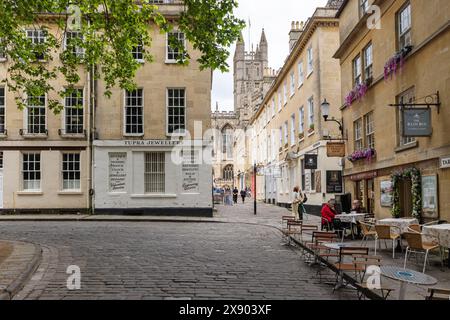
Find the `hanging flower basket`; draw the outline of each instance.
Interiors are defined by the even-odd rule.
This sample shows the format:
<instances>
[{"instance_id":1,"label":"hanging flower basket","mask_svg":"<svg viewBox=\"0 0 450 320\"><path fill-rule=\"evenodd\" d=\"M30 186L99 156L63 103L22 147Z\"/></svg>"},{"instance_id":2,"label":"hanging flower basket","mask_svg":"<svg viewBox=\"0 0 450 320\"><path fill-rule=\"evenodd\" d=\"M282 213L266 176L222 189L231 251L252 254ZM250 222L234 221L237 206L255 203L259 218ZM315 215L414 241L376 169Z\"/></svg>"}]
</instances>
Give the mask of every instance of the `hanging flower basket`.
<instances>
[{"instance_id":1,"label":"hanging flower basket","mask_svg":"<svg viewBox=\"0 0 450 320\"><path fill-rule=\"evenodd\" d=\"M360 84L356 85L356 87L349 92L345 98L345 103L348 107L352 105L354 101L358 100L361 101L366 94L368 90L368 89L371 84L373 80L372 78L369 78Z\"/></svg>"},{"instance_id":2,"label":"hanging flower basket","mask_svg":"<svg viewBox=\"0 0 450 320\"><path fill-rule=\"evenodd\" d=\"M422 206L421 183L421 173L419 169L415 168L410 168L403 171L399 171L392 173L391 177L393 188L393 204L391 212L394 218L400 218L400 195L399 184L400 180L405 179L411 179L412 184L411 188L412 200L412 216L420 220L422 213Z\"/></svg>"},{"instance_id":3,"label":"hanging flower basket","mask_svg":"<svg viewBox=\"0 0 450 320\"><path fill-rule=\"evenodd\" d=\"M411 52L413 47L411 46L407 46L398 52L386 62L384 69L384 78L386 82L389 78L393 79L392 78L399 70L403 69L406 57Z\"/></svg>"},{"instance_id":4,"label":"hanging flower basket","mask_svg":"<svg viewBox=\"0 0 450 320\"><path fill-rule=\"evenodd\" d=\"M303 131L302 133L299 133L299 138L300 140L304 139L305 135Z\"/></svg>"},{"instance_id":5,"label":"hanging flower basket","mask_svg":"<svg viewBox=\"0 0 450 320\"><path fill-rule=\"evenodd\" d=\"M365 160L370 161L376 156L376 152L375 149L371 148L368 148L368 149L356 151L346 158L352 163L354 162L365 159Z\"/></svg>"}]
</instances>

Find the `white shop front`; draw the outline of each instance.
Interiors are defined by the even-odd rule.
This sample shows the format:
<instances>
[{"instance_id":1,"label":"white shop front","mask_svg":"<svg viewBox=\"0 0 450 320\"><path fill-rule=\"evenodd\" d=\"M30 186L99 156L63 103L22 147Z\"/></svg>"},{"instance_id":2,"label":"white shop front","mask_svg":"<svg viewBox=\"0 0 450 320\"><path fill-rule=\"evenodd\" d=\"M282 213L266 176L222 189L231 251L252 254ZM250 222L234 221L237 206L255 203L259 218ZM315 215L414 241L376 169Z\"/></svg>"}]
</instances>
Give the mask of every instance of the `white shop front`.
<instances>
[{"instance_id":1,"label":"white shop front","mask_svg":"<svg viewBox=\"0 0 450 320\"><path fill-rule=\"evenodd\" d=\"M212 178L211 174L212 168L209 161L205 161L204 156L208 154L208 147L204 145L202 141L195 141L188 147L181 147L181 142L169 140L132 140L106 141L94 141L94 156L95 214L102 214L196 216L212 216Z\"/></svg>"}]
</instances>

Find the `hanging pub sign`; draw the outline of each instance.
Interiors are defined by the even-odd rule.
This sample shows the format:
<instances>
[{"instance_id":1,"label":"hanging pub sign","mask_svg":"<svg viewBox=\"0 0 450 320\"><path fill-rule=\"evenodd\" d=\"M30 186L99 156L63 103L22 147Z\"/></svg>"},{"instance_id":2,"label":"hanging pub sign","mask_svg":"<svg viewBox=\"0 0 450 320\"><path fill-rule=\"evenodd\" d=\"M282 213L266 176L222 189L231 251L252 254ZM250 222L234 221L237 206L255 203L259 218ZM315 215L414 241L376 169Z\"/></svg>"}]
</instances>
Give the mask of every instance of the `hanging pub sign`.
<instances>
[{"instance_id":1,"label":"hanging pub sign","mask_svg":"<svg viewBox=\"0 0 450 320\"><path fill-rule=\"evenodd\" d=\"M342 193L343 191L343 185L342 172L340 171L327 171L326 174L326 192L331 194L338 193Z\"/></svg>"},{"instance_id":2,"label":"hanging pub sign","mask_svg":"<svg viewBox=\"0 0 450 320\"><path fill-rule=\"evenodd\" d=\"M316 170L318 167L318 156L315 154L305 154L305 169L314 170Z\"/></svg>"},{"instance_id":3,"label":"hanging pub sign","mask_svg":"<svg viewBox=\"0 0 450 320\"><path fill-rule=\"evenodd\" d=\"M402 110L403 128L403 136L408 137L428 137L432 135L431 110L431 108L405 108Z\"/></svg>"},{"instance_id":4,"label":"hanging pub sign","mask_svg":"<svg viewBox=\"0 0 450 320\"><path fill-rule=\"evenodd\" d=\"M339 158L345 157L345 143L339 142L328 142L327 145L327 157L341 157Z\"/></svg>"}]
</instances>

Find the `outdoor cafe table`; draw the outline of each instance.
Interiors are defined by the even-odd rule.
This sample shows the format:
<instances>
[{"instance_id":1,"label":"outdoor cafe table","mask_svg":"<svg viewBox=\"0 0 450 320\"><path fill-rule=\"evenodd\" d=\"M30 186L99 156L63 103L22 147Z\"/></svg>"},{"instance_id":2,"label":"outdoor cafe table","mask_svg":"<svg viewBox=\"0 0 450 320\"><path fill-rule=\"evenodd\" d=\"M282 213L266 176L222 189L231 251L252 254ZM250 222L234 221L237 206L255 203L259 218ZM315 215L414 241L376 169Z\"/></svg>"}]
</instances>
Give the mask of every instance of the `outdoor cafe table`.
<instances>
[{"instance_id":1,"label":"outdoor cafe table","mask_svg":"<svg viewBox=\"0 0 450 320\"><path fill-rule=\"evenodd\" d=\"M431 235L439 240L439 246L449 248L448 266L450 269L450 224L443 224L441 225L436 225L424 226L423 229L423 233L425 237L425 239L427 235Z\"/></svg>"},{"instance_id":2,"label":"outdoor cafe table","mask_svg":"<svg viewBox=\"0 0 450 320\"><path fill-rule=\"evenodd\" d=\"M352 213L348 214L344 213L344 214L337 215L336 214L335 219L339 219L341 222L354 224L355 225L358 223L356 222L363 221L364 219L366 214L362 213ZM354 229L352 225L351 230L353 239L354 237Z\"/></svg>"},{"instance_id":3,"label":"outdoor cafe table","mask_svg":"<svg viewBox=\"0 0 450 320\"><path fill-rule=\"evenodd\" d=\"M402 282L401 283L399 295L399 300L405 300L406 290L409 284L422 285L426 285L431 286L437 284L437 279L423 273L422 273L396 266L381 266L380 269L382 275L388 278Z\"/></svg>"},{"instance_id":4,"label":"outdoor cafe table","mask_svg":"<svg viewBox=\"0 0 450 320\"><path fill-rule=\"evenodd\" d=\"M359 221L363 221L365 216L365 214L363 213L353 213L347 214L343 213L345 214L336 215L335 218L340 220L343 222L351 223L355 224Z\"/></svg>"},{"instance_id":5,"label":"outdoor cafe table","mask_svg":"<svg viewBox=\"0 0 450 320\"><path fill-rule=\"evenodd\" d=\"M419 223L417 219L413 218L390 218L386 219L380 220L376 223L379 225L388 225L392 226L397 227L401 230L401 234L408 232L408 227L413 224L417 224ZM394 228L392 232L396 232L396 228Z\"/></svg>"}]
</instances>

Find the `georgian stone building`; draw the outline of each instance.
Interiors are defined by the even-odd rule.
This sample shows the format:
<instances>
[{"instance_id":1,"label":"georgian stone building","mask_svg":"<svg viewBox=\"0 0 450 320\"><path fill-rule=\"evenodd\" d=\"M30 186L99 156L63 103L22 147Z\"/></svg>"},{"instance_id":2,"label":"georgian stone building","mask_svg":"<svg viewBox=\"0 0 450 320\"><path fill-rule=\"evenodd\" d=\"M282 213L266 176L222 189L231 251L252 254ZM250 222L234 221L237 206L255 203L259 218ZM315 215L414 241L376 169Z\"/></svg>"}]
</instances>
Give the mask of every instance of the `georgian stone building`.
<instances>
[{"instance_id":1,"label":"georgian stone building","mask_svg":"<svg viewBox=\"0 0 450 320\"><path fill-rule=\"evenodd\" d=\"M211 174L212 170L210 159L209 140L204 139L204 133L211 127L210 108L212 77L211 70L200 71L197 59L201 56L188 41L184 42L192 60L189 66L181 66L176 63L178 53L168 45L168 36L149 24L152 41L151 52L155 60L150 64L143 60L142 48L138 47L133 52L134 57L143 64L136 75L137 90L130 92L113 87L110 100L104 96L105 85L102 80L95 81L89 72L81 68L77 94L65 99L63 112L56 116L47 109L48 96L32 98L24 111L17 109L13 95L5 86L0 86L0 157L3 168L3 182L0 194L2 212L82 212L132 214L197 215L212 216ZM49 27L48 32L57 32L55 16L42 16L42 20L32 26L24 26L28 37L35 43L46 40L43 26ZM184 8L181 1L158 2L160 11L169 19L175 22ZM8 57L0 56L0 79L5 77L8 65ZM64 83L55 81L54 86L57 91L64 88ZM184 40L184 34L174 29L173 35ZM57 52L52 61L43 63L59 63ZM180 148L182 140L186 148Z\"/></svg>"},{"instance_id":2,"label":"georgian stone building","mask_svg":"<svg viewBox=\"0 0 450 320\"><path fill-rule=\"evenodd\" d=\"M415 216L423 221L450 220L450 107L450 25L449 20L450 2L446 0L425 1L419 0L376 0L372 1L346 0L338 14L340 25L340 46L335 55L341 64L342 84L342 97L341 106L345 127L348 131L347 156L344 173L346 191L351 192L353 199L361 199L366 209L375 213L377 219L394 216L407 217ZM367 27L373 24L371 4L379 7L381 16L379 29ZM361 85L365 87L358 98L353 94Z\"/></svg>"}]
</instances>

